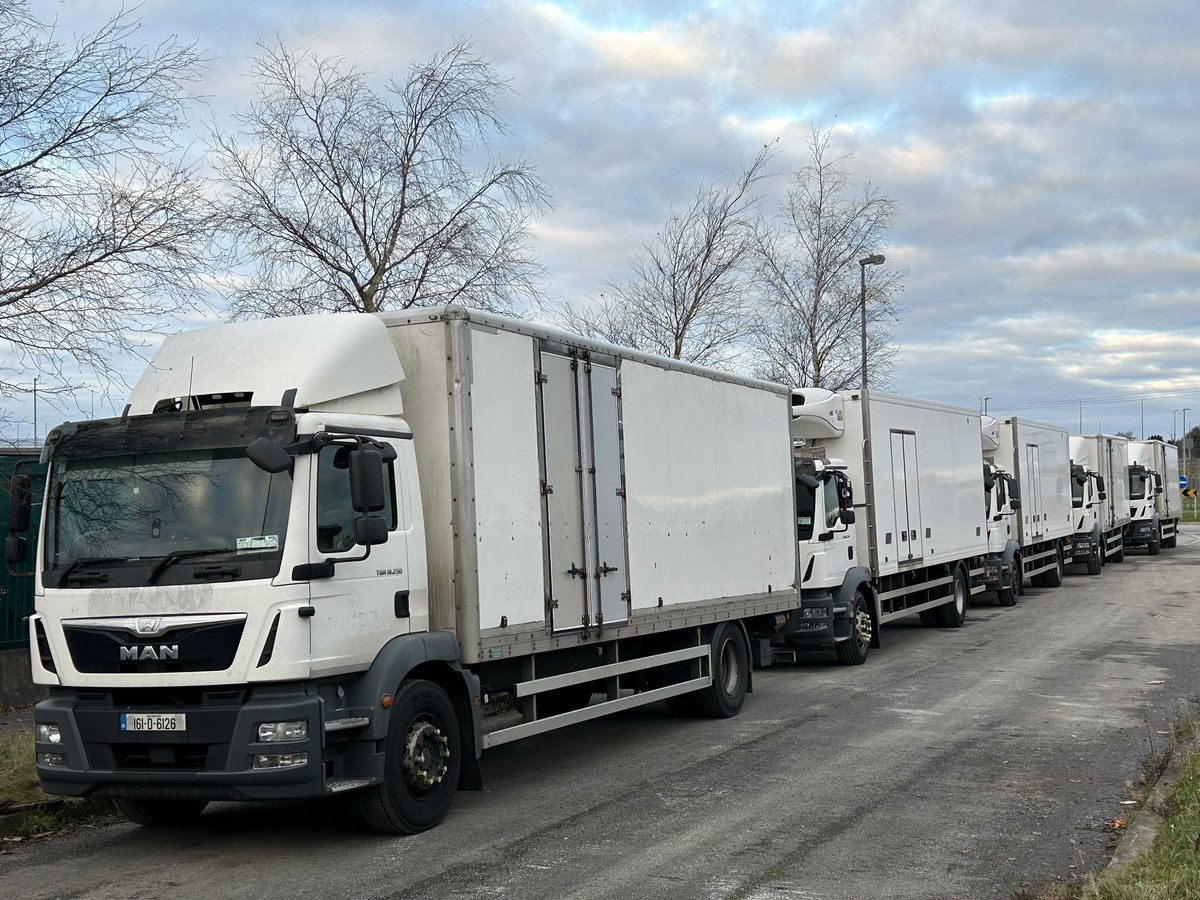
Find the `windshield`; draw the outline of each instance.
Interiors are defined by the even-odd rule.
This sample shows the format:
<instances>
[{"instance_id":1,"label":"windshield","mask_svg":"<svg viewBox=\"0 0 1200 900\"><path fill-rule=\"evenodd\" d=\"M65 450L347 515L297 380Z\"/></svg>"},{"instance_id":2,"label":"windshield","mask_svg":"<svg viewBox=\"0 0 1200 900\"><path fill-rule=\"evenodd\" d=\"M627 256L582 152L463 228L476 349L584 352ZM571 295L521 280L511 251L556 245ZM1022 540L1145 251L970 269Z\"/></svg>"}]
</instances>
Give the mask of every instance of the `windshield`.
<instances>
[{"instance_id":1,"label":"windshield","mask_svg":"<svg viewBox=\"0 0 1200 900\"><path fill-rule=\"evenodd\" d=\"M1147 470L1143 467L1139 465L1134 465L1129 467L1128 473L1129 491L1129 500L1140 500L1145 499L1146 495L1147 475Z\"/></svg>"},{"instance_id":2,"label":"windshield","mask_svg":"<svg viewBox=\"0 0 1200 900\"><path fill-rule=\"evenodd\" d=\"M1071 466L1072 507L1077 508L1082 508L1084 500L1085 483L1079 483L1085 471L1082 466Z\"/></svg>"},{"instance_id":3,"label":"windshield","mask_svg":"<svg viewBox=\"0 0 1200 900\"><path fill-rule=\"evenodd\" d=\"M267 474L247 458L243 448L135 454L83 459L60 458L54 462L48 501L44 565L47 586L127 586L151 583L194 583L198 578L237 579L270 577L278 572L291 492L291 474Z\"/></svg>"},{"instance_id":4,"label":"windshield","mask_svg":"<svg viewBox=\"0 0 1200 900\"><path fill-rule=\"evenodd\" d=\"M798 538L802 541L811 539L813 534L815 505L815 490L796 480L796 503Z\"/></svg>"}]
</instances>

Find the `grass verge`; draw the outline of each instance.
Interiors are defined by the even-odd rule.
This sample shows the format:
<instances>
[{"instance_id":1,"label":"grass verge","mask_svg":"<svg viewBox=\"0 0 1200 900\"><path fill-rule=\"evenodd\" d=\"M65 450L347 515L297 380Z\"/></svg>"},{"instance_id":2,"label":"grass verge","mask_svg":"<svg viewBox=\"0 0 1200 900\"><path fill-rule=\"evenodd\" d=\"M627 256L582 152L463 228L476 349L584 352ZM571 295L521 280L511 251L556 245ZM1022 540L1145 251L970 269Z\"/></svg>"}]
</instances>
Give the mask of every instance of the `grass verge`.
<instances>
[{"instance_id":1,"label":"grass verge","mask_svg":"<svg viewBox=\"0 0 1200 900\"><path fill-rule=\"evenodd\" d=\"M1165 738L1165 746L1155 747L1153 741L1143 760L1143 792L1137 817L1149 810L1162 819L1150 850L1117 871L1107 870L1085 876L1076 884L1051 884L1035 892L1020 892L1016 898L1028 900L1179 900L1183 898L1200 898L1200 729L1200 712L1194 704L1176 714ZM1167 790L1152 794L1155 783L1172 764L1175 770Z\"/></svg>"},{"instance_id":2,"label":"grass verge","mask_svg":"<svg viewBox=\"0 0 1200 900\"><path fill-rule=\"evenodd\" d=\"M4 817L0 830L4 843L49 835L86 825L96 824L110 817L107 805L88 800L53 798L41 792L34 765L34 745L31 733L0 736L0 817ZM6 816L10 811L22 807L26 810Z\"/></svg>"}]
</instances>

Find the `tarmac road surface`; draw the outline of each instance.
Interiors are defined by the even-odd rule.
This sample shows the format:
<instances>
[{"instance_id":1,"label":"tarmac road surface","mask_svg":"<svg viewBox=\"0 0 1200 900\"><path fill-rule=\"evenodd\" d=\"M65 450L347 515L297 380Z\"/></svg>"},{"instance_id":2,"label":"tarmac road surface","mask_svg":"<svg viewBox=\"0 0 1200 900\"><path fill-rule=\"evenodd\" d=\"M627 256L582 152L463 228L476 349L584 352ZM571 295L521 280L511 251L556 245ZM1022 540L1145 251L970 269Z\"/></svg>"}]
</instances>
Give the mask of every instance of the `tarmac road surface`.
<instances>
[{"instance_id":1,"label":"tarmac road surface","mask_svg":"<svg viewBox=\"0 0 1200 900\"><path fill-rule=\"evenodd\" d=\"M827 658L760 670L741 716L725 721L672 719L661 704L496 749L484 757L485 792L460 794L446 822L429 833L405 839L366 832L345 802L213 805L192 827L155 831L122 822L44 841L5 845L0 871L3 896L117 898L153 897L688 898L1007 898L1021 885L1102 868L1114 837L1104 823L1122 815L1146 753L1166 740L1161 733L1177 708L1193 708L1200 690L1200 528L1187 525L1176 548L1152 559L1139 550L1092 578L1076 566L1060 589L1031 589L1015 608L999 608L988 594L976 599L961 630L924 629L909 619L883 629L883 645L862 667L844 668Z\"/></svg>"}]
</instances>

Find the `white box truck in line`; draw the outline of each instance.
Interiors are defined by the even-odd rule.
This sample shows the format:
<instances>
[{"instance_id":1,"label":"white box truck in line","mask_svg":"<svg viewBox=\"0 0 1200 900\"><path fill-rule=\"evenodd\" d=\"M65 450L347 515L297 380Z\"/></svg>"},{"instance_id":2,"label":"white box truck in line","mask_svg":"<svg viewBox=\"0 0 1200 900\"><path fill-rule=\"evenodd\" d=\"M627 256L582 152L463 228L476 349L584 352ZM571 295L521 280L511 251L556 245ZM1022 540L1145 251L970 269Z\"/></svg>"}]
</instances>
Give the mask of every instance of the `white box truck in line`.
<instances>
[{"instance_id":1,"label":"white box truck in line","mask_svg":"<svg viewBox=\"0 0 1200 900\"><path fill-rule=\"evenodd\" d=\"M997 418L983 417L981 427L988 529L987 589L995 593L1001 606L1014 606L1027 580L1036 586L1060 587L1065 569L1065 545L1072 533L1070 478L1069 434L1065 429L1016 417Z\"/></svg>"},{"instance_id":2,"label":"white box truck in line","mask_svg":"<svg viewBox=\"0 0 1200 900\"><path fill-rule=\"evenodd\" d=\"M448 307L404 313L285 318L189 331L167 339L136 385L122 417L58 426L43 447L49 470L30 624L33 676L50 694L35 710L37 772L48 793L111 797L131 819L149 825L187 821L214 799L299 798L355 791L367 823L384 832L411 833L439 823L459 788L479 787L481 749L656 700L718 718L737 714L750 687L752 634L773 629L800 605L790 389L653 357L500 317ZM879 482L908 520L874 524L888 539L868 544L885 618L905 607L934 612L953 588L956 607L942 617L961 620L970 568L959 533L965 510L945 522L935 512L938 494L967 495L952 460L922 459L935 481L899 474ZM15 476L6 552L10 565L25 566L29 482ZM887 419L903 449L891 465L916 464L908 408ZM905 575L938 559L917 599L900 590Z\"/></svg>"},{"instance_id":3,"label":"white box truck in line","mask_svg":"<svg viewBox=\"0 0 1200 900\"><path fill-rule=\"evenodd\" d=\"M983 590L984 561L987 551L980 456L980 415L972 410L895 396L870 390L834 392L812 388L793 392L793 434L797 441L797 506L802 552L801 606L774 638L776 657L794 652L791 648L833 647L843 663L860 663L877 640L880 625L916 613L927 626L961 627L970 596Z\"/></svg>"},{"instance_id":4,"label":"white box truck in line","mask_svg":"<svg viewBox=\"0 0 1200 900\"><path fill-rule=\"evenodd\" d=\"M1177 541L1177 529L1182 513L1182 498L1178 490L1179 474L1178 447L1160 440L1129 441L1128 448L1128 482L1130 506L1130 522L1125 526L1124 543L1127 548L1145 546L1149 555L1157 555L1161 548L1174 548Z\"/></svg>"},{"instance_id":5,"label":"white box truck in line","mask_svg":"<svg viewBox=\"0 0 1200 900\"><path fill-rule=\"evenodd\" d=\"M1072 470L1072 502L1074 522L1070 562L1086 563L1090 574L1099 572L1097 563L1122 562L1124 558L1124 530L1130 519L1127 437L1114 435L1097 434L1084 436L1070 435Z\"/></svg>"}]
</instances>

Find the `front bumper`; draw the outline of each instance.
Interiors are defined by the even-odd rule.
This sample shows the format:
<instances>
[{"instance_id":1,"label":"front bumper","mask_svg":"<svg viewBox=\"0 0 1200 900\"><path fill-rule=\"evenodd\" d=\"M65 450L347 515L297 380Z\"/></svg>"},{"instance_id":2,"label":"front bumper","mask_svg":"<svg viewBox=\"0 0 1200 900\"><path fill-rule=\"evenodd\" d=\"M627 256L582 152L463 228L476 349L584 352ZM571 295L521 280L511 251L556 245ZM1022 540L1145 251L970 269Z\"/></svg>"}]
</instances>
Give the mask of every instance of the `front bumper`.
<instances>
[{"instance_id":1,"label":"front bumper","mask_svg":"<svg viewBox=\"0 0 1200 900\"><path fill-rule=\"evenodd\" d=\"M1137 546L1151 543L1158 538L1158 528L1152 520L1138 520L1127 525L1124 532L1124 542L1126 546Z\"/></svg>"},{"instance_id":2,"label":"front bumper","mask_svg":"<svg viewBox=\"0 0 1200 900\"><path fill-rule=\"evenodd\" d=\"M76 796L116 796L243 800L315 797L325 793L325 767L322 756L323 722L321 697L299 685L275 685L229 690L164 691L157 697L146 692L125 694L57 689L35 708L35 722L58 725L59 742L36 740L37 772L46 793ZM186 714L186 731L124 733L121 729L121 712ZM308 735L304 740L259 742L258 727L262 722L308 721ZM294 759L305 753L305 763L279 768L255 768L255 757L288 754ZM43 754L55 754L55 765L43 764Z\"/></svg>"}]
</instances>

